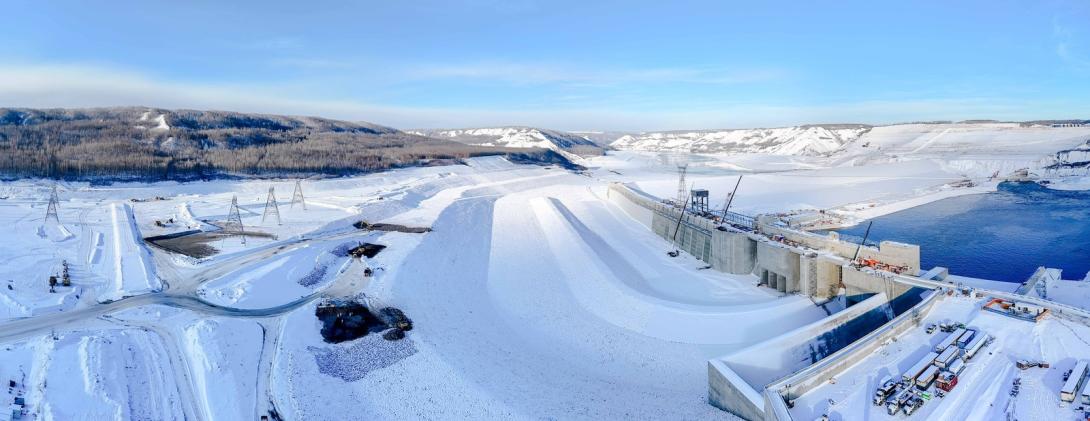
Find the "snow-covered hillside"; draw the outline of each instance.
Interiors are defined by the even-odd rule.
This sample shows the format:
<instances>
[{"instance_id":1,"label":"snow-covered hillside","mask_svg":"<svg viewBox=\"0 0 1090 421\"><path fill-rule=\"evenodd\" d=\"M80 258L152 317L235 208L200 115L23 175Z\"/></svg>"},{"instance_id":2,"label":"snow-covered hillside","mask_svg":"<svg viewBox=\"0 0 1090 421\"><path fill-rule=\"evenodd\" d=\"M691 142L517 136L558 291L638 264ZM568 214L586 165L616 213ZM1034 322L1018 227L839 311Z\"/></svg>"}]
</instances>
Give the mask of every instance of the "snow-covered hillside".
<instances>
[{"instance_id":1,"label":"snow-covered hillside","mask_svg":"<svg viewBox=\"0 0 1090 421\"><path fill-rule=\"evenodd\" d=\"M408 133L437 138L452 140L463 143L478 145L520 148L542 148L556 150L569 150L576 147L598 148L597 144L586 136L553 130L528 127L497 127L495 128L445 129L437 130L420 130L408 131Z\"/></svg>"},{"instance_id":2,"label":"snow-covered hillside","mask_svg":"<svg viewBox=\"0 0 1090 421\"><path fill-rule=\"evenodd\" d=\"M656 132L624 135L609 144L614 148L627 150L706 153L764 153L778 155L823 155L838 151L845 145L859 138L869 130L869 126L855 125L838 125L834 126L806 126L764 129L711 130Z\"/></svg>"}]
</instances>

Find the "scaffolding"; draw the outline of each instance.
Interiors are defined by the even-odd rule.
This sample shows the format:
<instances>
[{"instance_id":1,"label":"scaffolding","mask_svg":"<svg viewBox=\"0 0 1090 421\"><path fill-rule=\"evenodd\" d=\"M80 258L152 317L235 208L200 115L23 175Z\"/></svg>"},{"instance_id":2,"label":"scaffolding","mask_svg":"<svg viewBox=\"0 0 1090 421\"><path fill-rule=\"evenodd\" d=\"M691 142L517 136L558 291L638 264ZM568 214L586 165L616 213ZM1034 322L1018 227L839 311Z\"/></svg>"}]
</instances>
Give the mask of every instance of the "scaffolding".
<instances>
[{"instance_id":1,"label":"scaffolding","mask_svg":"<svg viewBox=\"0 0 1090 421\"><path fill-rule=\"evenodd\" d=\"M270 187L268 191L267 201L266 202L265 207L262 218L262 224L264 224L268 216L271 214L275 216L277 225L281 225L281 220L279 211L273 187Z\"/></svg>"},{"instance_id":2,"label":"scaffolding","mask_svg":"<svg viewBox=\"0 0 1090 421\"><path fill-rule=\"evenodd\" d=\"M289 208L293 208L297 201L301 205L303 210L306 210L306 206L302 188L301 187L301 180L296 180L291 202Z\"/></svg>"}]
</instances>

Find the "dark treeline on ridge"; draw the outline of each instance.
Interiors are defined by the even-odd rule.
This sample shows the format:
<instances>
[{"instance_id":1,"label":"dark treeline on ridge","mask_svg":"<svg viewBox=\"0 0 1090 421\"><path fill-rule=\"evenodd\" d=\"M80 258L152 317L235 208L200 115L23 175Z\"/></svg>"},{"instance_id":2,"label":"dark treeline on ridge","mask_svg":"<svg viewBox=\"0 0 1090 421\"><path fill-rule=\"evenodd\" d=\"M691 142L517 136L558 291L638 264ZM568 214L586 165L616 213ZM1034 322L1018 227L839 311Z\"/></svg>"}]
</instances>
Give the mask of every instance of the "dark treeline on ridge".
<instances>
[{"instance_id":1,"label":"dark treeline on ridge","mask_svg":"<svg viewBox=\"0 0 1090 421\"><path fill-rule=\"evenodd\" d=\"M268 176L309 174L344 175L426 164L435 160L454 160L476 156L504 154L514 158L564 163L562 158L551 151L482 147L409 134L382 126L309 117L295 117L214 111L170 110L130 107L124 108L68 109L24 109L0 108L0 176L7 178L39 177L76 180L91 179L138 180L189 180L231 175L242 176Z\"/></svg>"}]
</instances>

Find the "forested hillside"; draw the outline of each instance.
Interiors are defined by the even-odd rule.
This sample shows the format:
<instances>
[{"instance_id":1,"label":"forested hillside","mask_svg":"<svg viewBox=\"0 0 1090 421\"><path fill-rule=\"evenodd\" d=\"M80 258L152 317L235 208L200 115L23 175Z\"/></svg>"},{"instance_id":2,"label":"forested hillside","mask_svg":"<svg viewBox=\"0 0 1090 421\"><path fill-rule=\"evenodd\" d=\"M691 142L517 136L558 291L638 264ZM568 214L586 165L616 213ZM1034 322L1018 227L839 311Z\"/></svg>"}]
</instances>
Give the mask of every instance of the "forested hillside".
<instances>
[{"instance_id":1,"label":"forested hillside","mask_svg":"<svg viewBox=\"0 0 1090 421\"><path fill-rule=\"evenodd\" d=\"M351 174L481 155L517 153L519 158L555 160L553 152L517 150L476 146L404 133L387 127L310 117L295 117L214 111L170 110L131 107L91 109L18 109L0 108L0 175L7 178L40 177L71 179L194 179L226 175Z\"/></svg>"}]
</instances>

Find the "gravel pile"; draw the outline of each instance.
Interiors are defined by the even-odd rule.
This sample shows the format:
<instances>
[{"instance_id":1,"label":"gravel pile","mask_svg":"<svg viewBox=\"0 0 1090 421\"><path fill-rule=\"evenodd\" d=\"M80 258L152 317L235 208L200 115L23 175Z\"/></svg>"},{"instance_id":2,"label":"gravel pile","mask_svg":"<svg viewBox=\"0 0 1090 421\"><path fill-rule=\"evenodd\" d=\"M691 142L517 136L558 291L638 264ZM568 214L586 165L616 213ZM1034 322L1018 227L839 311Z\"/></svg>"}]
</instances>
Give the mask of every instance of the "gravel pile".
<instances>
[{"instance_id":1,"label":"gravel pile","mask_svg":"<svg viewBox=\"0 0 1090 421\"><path fill-rule=\"evenodd\" d=\"M314 355L320 373L339 378L347 382L352 382L360 380L372 371L388 367L417 352L411 340L403 340L391 341L383 339L380 335L368 335L348 344L325 347L310 347L306 348Z\"/></svg>"}]
</instances>

